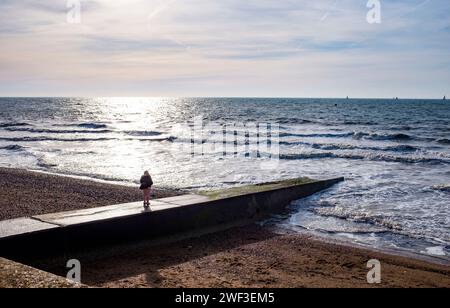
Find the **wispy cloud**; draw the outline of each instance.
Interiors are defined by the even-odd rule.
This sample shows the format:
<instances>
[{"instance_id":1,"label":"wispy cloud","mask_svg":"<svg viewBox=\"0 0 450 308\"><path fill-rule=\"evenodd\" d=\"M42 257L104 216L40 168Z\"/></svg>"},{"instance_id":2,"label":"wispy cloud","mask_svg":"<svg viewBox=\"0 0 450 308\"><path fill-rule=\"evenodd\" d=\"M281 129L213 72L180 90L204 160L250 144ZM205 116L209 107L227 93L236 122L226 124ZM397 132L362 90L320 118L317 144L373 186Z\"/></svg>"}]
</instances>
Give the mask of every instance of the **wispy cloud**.
<instances>
[{"instance_id":1,"label":"wispy cloud","mask_svg":"<svg viewBox=\"0 0 450 308\"><path fill-rule=\"evenodd\" d=\"M82 23L68 25L66 0L3 0L0 4L0 95L156 95L345 96L449 96L450 74L449 54L450 46L450 22L447 16L450 6L449 0L382 0L382 24L369 25L366 20L367 9L365 0L329 0L317 1L295 0L230 0L222 1L200 0L81 0Z\"/></svg>"}]
</instances>

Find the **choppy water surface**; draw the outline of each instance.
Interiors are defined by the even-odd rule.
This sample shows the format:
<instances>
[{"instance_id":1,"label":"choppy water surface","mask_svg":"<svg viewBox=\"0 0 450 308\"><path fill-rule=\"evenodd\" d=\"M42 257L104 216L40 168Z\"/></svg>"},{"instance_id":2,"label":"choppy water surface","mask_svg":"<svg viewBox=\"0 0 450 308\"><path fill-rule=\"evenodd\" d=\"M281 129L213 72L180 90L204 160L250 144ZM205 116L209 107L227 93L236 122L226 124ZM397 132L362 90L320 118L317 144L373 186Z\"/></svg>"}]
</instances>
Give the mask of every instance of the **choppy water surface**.
<instances>
[{"instance_id":1,"label":"choppy water surface","mask_svg":"<svg viewBox=\"0 0 450 308\"><path fill-rule=\"evenodd\" d=\"M239 99L192 98L186 99L117 98L113 99L35 98L0 98L0 166L26 168L134 184L144 169L149 169L157 183L162 186L192 189L224 187L305 176L315 178L346 177L347 181L325 192L291 204L291 215L277 218L276 222L297 230L309 230L340 237L371 246L396 248L448 258L450 251L450 105L449 101L399 100ZM268 123L279 125L279 160L274 168L264 168L265 156L238 155L245 151L245 145L235 146L236 155L223 156L220 149L191 157L192 139L201 145L203 137L191 136L186 131L195 119L222 127L227 123L241 124ZM220 133L209 139L222 140Z\"/></svg>"}]
</instances>

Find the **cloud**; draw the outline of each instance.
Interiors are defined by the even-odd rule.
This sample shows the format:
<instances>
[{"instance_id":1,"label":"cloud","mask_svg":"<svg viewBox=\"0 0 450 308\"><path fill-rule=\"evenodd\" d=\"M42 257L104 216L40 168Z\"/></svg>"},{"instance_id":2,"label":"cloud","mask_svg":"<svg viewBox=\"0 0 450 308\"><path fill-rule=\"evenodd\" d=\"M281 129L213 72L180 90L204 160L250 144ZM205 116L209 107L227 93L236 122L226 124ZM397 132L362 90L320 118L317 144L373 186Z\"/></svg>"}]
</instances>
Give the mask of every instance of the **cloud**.
<instances>
[{"instance_id":1,"label":"cloud","mask_svg":"<svg viewBox=\"0 0 450 308\"><path fill-rule=\"evenodd\" d=\"M373 26L366 22L367 9L365 0L331 0L317 1L295 0L233 0L221 1L199 0L81 0L82 24L68 24L66 2L58 0L5 0L0 3L0 42L2 49L0 56L0 95L49 95L53 93L71 95L177 95L252 96L357 96L412 96L449 95L449 79L450 22L447 16L450 6L448 0L382 0L382 24Z\"/></svg>"}]
</instances>

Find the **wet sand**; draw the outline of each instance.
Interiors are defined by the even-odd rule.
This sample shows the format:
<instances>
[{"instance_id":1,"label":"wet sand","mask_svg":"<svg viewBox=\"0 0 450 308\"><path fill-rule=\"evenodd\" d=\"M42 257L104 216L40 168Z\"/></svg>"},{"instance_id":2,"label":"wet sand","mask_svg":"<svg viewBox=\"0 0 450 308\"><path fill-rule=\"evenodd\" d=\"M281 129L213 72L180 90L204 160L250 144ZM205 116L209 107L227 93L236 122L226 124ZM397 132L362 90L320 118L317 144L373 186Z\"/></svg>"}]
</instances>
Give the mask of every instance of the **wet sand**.
<instances>
[{"instance_id":1,"label":"wet sand","mask_svg":"<svg viewBox=\"0 0 450 308\"><path fill-rule=\"evenodd\" d=\"M418 260L335 243L329 243L314 237L302 234L284 234L272 229L253 224L214 233L166 243L156 243L152 241L133 243L86 252L81 255L65 256L71 258L78 258L82 265L82 283L92 286L103 287L446 287L450 287L450 266L434 264ZM25 216L38 211L48 212L74 209L74 204L59 199L63 196L82 201L82 206L87 207L130 201L141 196L131 188L39 174L34 174L18 170L0 169L1 187L0 192L2 217ZM65 277L65 259L32 260L30 264ZM381 263L381 273L382 283L378 285L368 285L366 277L368 272L367 263L370 259L378 259ZM38 207L19 203L24 201L18 194L27 191L38 203ZM55 193L55 187L63 193Z\"/></svg>"}]
</instances>

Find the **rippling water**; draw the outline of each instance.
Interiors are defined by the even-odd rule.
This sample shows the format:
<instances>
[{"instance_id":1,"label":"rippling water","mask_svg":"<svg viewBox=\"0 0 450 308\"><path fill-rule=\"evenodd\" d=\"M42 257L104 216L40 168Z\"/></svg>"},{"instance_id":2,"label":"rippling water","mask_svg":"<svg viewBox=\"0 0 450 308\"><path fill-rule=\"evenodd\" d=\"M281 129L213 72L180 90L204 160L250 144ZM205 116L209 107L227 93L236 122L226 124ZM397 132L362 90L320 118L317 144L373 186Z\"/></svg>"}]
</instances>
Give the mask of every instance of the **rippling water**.
<instances>
[{"instance_id":1,"label":"rippling water","mask_svg":"<svg viewBox=\"0 0 450 308\"><path fill-rule=\"evenodd\" d=\"M289 215L276 218L276 222L297 230L308 230L345 238L371 246L398 248L448 258L450 251L450 103L443 101L409 100L405 101L379 100L287 99L234 99L194 98L184 99L118 98L114 99L32 98L0 98L0 166L27 168L134 184L144 169L149 169L157 183L162 186L192 189L224 187L304 176L315 178L346 177L346 182L313 197L292 203ZM264 157L224 156L212 151L193 158L187 149L191 144L190 138L186 138L186 125L196 117L207 123L270 123L279 125L279 161L276 168L260 168Z\"/></svg>"}]
</instances>

